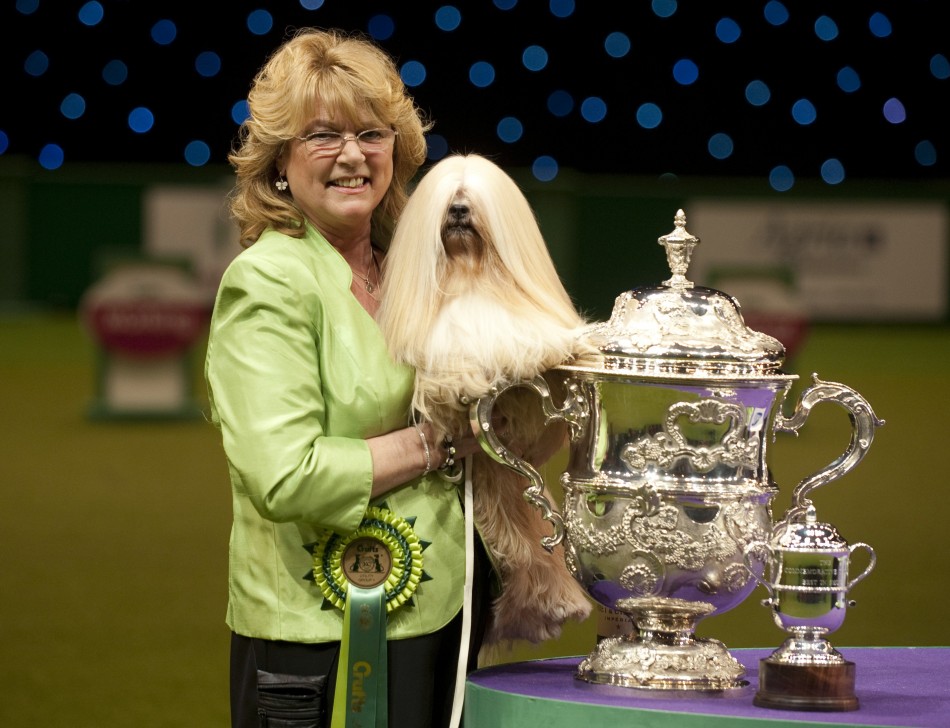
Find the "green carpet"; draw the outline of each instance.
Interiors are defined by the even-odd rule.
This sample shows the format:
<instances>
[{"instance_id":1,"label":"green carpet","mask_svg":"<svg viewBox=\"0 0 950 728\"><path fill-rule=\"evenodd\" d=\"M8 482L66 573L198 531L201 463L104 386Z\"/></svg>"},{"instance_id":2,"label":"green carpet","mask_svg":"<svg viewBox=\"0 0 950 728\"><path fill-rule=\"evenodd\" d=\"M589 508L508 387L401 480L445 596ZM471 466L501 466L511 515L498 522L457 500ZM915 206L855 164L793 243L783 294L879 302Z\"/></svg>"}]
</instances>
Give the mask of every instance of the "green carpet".
<instances>
[{"instance_id":1,"label":"green carpet","mask_svg":"<svg viewBox=\"0 0 950 728\"><path fill-rule=\"evenodd\" d=\"M225 465L216 431L204 421L94 422L85 418L96 384L95 350L73 317L0 317L0 479L4 494L0 518L0 554L3 582L0 604L0 724L3 728L208 727L227 726L227 630L224 624L230 503ZM851 593L859 603L832 639L836 645L950 645L950 626L944 614L950 559L944 538L948 514L944 429L939 418L950 410L947 386L950 334L946 328L817 327L793 368L805 379L815 370L824 379L845 382L865 395L888 425L880 430L868 457L846 478L814 492L820 518L836 524L846 540L868 542L878 551L878 568ZM782 491L775 510L785 509L793 485L844 450L849 430L845 411L826 404L816 409L800 438L784 435L773 445L770 460ZM765 592L757 592L734 611L705 621L700 631L733 647L778 645L782 636L759 601ZM505 660L587 653L593 642L593 622L568 628L560 641L537 647L518 644ZM203 386L198 379L195 390L203 400Z\"/></svg>"},{"instance_id":2,"label":"green carpet","mask_svg":"<svg viewBox=\"0 0 950 728\"><path fill-rule=\"evenodd\" d=\"M2 405L0 476L4 494L0 522L3 592L0 602L0 726L83 727L227 726L227 666L228 632L224 624L230 504L225 466L216 430L204 421L91 423L84 417L95 390L95 351L72 317L56 319L0 319L0 401Z\"/></svg>"}]
</instances>

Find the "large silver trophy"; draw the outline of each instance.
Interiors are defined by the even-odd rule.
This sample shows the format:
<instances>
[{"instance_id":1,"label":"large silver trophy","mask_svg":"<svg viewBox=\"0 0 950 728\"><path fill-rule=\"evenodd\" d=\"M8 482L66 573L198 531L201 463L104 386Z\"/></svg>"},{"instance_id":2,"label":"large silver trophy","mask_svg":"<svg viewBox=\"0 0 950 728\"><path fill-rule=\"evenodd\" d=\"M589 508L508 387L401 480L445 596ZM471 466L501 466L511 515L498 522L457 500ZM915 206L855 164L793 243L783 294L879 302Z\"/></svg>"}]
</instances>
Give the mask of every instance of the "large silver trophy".
<instances>
[{"instance_id":1,"label":"large silver trophy","mask_svg":"<svg viewBox=\"0 0 950 728\"><path fill-rule=\"evenodd\" d=\"M864 455L880 422L862 396L844 385L817 380L802 392L792 416L786 419L780 407L796 376L781 372L785 351L780 341L746 327L735 299L725 293L695 285L686 278L691 252L699 240L687 232L682 209L675 217L675 230L657 240L666 250L672 276L660 286L634 289L618 296L610 320L592 326L589 334L599 354L593 360L564 365L529 382L505 382L471 405L471 420L485 451L530 480L524 496L540 508L554 530L545 547L563 543L568 568L597 603L629 615L635 627L629 634L605 638L580 664L576 676L588 682L657 689L711 690L743 686L744 669L720 641L695 637L697 622L741 604L764 576L768 549L748 547L771 542L773 531L771 503L777 491L766 460L767 443L778 432L798 433L814 404L828 400L849 409L853 429L849 450L806 481L818 485L846 474ZM538 393L547 421L565 420L571 433L568 463L561 480L564 496L560 513L548 502L540 473L508 449L491 426L495 401L513 387L529 387Z\"/></svg>"}]
</instances>

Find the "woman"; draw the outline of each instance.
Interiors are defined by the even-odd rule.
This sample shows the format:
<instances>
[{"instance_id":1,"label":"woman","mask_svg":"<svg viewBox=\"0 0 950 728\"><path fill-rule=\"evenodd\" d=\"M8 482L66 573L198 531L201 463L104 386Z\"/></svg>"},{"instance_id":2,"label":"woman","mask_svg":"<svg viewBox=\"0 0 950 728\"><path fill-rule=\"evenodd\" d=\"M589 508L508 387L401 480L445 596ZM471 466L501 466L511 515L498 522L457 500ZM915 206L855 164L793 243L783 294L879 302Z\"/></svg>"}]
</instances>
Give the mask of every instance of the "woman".
<instances>
[{"instance_id":1,"label":"woman","mask_svg":"<svg viewBox=\"0 0 950 728\"><path fill-rule=\"evenodd\" d=\"M473 436L438 444L428 423L413 423L409 410L414 372L391 361L374 318L387 233L407 198L406 186L425 158L425 124L388 56L370 42L338 33L305 29L272 54L254 80L248 99L250 112L231 160L237 175L231 206L245 249L223 275L215 306L205 367L213 421L221 430L232 485L234 520L231 534L228 624L231 629L232 725L263 726L269 716L283 726L328 724L334 705L351 704L335 677L355 649L346 603L384 589L376 584L364 588L352 580L381 571L378 552L365 559L366 543L392 560L408 559L416 581L385 592L382 645L388 653L388 686L373 709L388 710L391 725L440 726L448 720L458 654L464 573L463 517L456 488L438 471L478 449Z\"/></svg>"}]
</instances>

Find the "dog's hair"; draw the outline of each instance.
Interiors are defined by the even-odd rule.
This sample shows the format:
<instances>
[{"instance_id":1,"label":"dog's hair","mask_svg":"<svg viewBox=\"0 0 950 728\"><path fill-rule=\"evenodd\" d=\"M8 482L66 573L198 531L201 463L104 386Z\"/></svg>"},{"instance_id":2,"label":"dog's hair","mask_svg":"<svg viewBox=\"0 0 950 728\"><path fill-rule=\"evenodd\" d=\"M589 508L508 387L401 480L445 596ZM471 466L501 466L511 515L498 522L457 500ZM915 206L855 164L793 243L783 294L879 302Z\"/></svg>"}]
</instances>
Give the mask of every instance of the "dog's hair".
<instances>
[{"instance_id":1,"label":"dog's hair","mask_svg":"<svg viewBox=\"0 0 950 728\"><path fill-rule=\"evenodd\" d=\"M441 433L452 435L469 427L467 402L489 394L494 384L529 380L591 351L583 334L587 326L561 283L530 205L514 181L494 163L479 155L453 155L434 165L420 181L399 220L385 264L382 302L377 318L394 359L416 368L413 408ZM550 554L541 545L541 537L551 535L551 526L524 497L527 480L482 452L473 457L474 521L501 580L502 592L494 601L486 643L491 645L520 638L535 642L557 637L565 620L587 618L591 603L567 569L560 547ZM536 467L548 459L566 442L566 427L560 421L546 428L538 397L517 386L498 399L494 411L498 433L511 449Z\"/></svg>"}]
</instances>

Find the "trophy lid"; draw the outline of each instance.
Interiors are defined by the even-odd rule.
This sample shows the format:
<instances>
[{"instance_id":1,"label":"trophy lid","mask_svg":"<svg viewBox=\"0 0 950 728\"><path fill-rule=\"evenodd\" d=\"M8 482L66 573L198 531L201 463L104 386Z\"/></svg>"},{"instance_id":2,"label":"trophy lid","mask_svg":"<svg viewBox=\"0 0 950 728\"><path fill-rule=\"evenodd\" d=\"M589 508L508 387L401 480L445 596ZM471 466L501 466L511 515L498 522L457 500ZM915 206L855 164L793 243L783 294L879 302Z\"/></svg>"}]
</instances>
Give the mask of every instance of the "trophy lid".
<instances>
[{"instance_id":1,"label":"trophy lid","mask_svg":"<svg viewBox=\"0 0 950 728\"><path fill-rule=\"evenodd\" d=\"M848 550L848 544L839 534L833 525L817 521L816 509L812 504L806 508L804 521L784 522L777 527L773 539L773 544L780 549L800 551L823 551L821 552Z\"/></svg>"},{"instance_id":2,"label":"trophy lid","mask_svg":"<svg viewBox=\"0 0 950 728\"><path fill-rule=\"evenodd\" d=\"M616 299L610 320L592 326L591 339L603 355L603 366L605 370L652 375L738 377L767 377L779 375L785 356L785 347L777 339L749 328L743 320L738 301L730 295L714 289L697 286L686 277L692 251L701 240L687 232L685 214L681 208L676 214L674 231L657 239L665 249L672 276L657 287L639 287L621 294Z\"/></svg>"}]
</instances>

